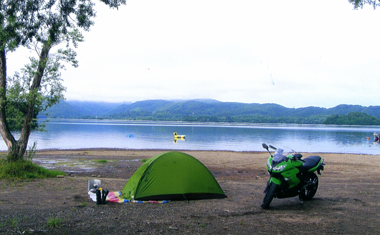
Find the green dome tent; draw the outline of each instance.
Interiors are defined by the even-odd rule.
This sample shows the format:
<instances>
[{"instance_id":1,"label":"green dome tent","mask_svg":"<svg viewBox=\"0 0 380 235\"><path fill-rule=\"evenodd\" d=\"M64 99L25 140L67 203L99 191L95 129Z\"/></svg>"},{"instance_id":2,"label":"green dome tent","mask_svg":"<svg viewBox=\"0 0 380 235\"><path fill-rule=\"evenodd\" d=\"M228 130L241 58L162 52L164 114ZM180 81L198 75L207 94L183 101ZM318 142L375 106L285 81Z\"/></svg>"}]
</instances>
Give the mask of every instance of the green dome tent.
<instances>
[{"instance_id":1,"label":"green dome tent","mask_svg":"<svg viewBox=\"0 0 380 235\"><path fill-rule=\"evenodd\" d=\"M200 161L189 155L181 152L167 152L153 157L140 166L125 185L122 190L122 197L131 200L140 200L144 201L151 200L187 200L200 199L225 198L226 196L218 183L212 174Z\"/></svg>"}]
</instances>

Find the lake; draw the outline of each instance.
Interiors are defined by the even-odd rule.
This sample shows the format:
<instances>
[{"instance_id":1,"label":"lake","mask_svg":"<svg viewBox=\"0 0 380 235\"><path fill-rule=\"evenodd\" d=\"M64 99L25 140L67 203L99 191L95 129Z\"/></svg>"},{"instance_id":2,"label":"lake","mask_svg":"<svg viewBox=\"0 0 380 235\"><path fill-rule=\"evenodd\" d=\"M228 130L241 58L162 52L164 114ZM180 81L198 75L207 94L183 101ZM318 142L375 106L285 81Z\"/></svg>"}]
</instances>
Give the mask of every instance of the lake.
<instances>
[{"instance_id":1,"label":"lake","mask_svg":"<svg viewBox=\"0 0 380 235\"><path fill-rule=\"evenodd\" d=\"M64 149L97 148L144 149L200 150L260 151L264 151L261 146L263 142L279 147L288 147L300 152L322 152L347 153L372 154L376 155L380 153L380 144L373 142L373 133L380 130L380 126L344 126L322 125L274 124L254 124L206 123L160 122L125 121L109 120L60 120L53 119L45 125L47 132L32 132L29 143L37 142L37 149ZM178 132L179 135L186 135L186 139L174 141L173 132ZM6 150L5 143L1 141L0 150ZM15 136L20 136L16 131Z\"/></svg>"}]
</instances>

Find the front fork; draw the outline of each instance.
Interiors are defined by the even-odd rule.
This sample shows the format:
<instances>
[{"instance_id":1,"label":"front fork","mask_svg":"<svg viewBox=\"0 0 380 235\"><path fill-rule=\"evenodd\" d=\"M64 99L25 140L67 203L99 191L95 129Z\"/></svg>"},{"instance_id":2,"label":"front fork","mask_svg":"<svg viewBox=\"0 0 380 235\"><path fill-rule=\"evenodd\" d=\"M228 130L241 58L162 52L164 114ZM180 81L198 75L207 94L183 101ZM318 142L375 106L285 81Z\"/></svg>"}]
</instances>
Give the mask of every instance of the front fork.
<instances>
[{"instance_id":1,"label":"front fork","mask_svg":"<svg viewBox=\"0 0 380 235\"><path fill-rule=\"evenodd\" d=\"M268 181L266 187L264 191L264 195L266 193L269 188L271 182L280 186L281 184L281 180L277 179L278 178L271 177Z\"/></svg>"}]
</instances>

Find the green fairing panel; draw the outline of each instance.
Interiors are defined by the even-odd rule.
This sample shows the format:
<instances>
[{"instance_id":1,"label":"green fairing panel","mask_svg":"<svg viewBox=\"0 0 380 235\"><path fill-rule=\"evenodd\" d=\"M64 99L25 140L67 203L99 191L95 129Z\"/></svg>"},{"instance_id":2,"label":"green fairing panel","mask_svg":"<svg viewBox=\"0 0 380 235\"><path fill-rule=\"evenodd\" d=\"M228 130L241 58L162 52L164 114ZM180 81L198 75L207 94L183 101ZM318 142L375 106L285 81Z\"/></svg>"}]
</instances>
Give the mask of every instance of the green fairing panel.
<instances>
[{"instance_id":1,"label":"green fairing panel","mask_svg":"<svg viewBox=\"0 0 380 235\"><path fill-rule=\"evenodd\" d=\"M156 156L150 159L141 166L133 175L124 187L122 191L124 199L134 199L138 200L140 198L149 199L149 197L164 195L182 195L195 194L199 195L204 194L217 194L225 196L223 191L220 186L211 173L202 163L193 157L187 154L179 152L168 152Z\"/></svg>"},{"instance_id":2,"label":"green fairing panel","mask_svg":"<svg viewBox=\"0 0 380 235\"><path fill-rule=\"evenodd\" d=\"M278 179L274 177L271 177L270 181L278 185L281 185L281 180Z\"/></svg>"}]
</instances>

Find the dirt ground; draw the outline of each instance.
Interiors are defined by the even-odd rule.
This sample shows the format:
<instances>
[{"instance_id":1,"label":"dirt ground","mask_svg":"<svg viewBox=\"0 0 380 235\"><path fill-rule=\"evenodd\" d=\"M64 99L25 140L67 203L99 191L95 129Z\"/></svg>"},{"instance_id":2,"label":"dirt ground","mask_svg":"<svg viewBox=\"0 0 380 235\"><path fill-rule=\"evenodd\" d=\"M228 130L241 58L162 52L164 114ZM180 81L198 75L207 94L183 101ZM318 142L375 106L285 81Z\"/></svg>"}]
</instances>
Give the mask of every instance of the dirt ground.
<instances>
[{"instance_id":1,"label":"dirt ground","mask_svg":"<svg viewBox=\"0 0 380 235\"><path fill-rule=\"evenodd\" d=\"M127 180L142 163L141 159L147 159L165 151L123 150L98 150L90 149L70 151L38 151L33 161L44 167L58 169L67 172L66 177L18 182L0 181L0 234L295 234L380 234L380 166L379 156L344 154L316 154L325 159L326 167L319 179L319 189L314 199L300 204L298 198L274 199L269 210L264 210L260 207L263 197L263 192L268 178L265 165L269 154L260 152L183 151L200 160L214 175L228 197L224 199L186 201L173 201L165 204L109 203L100 206L91 201L87 193L87 179L100 179L103 187L111 191L121 190ZM305 157L312 154L304 154Z\"/></svg>"}]
</instances>

